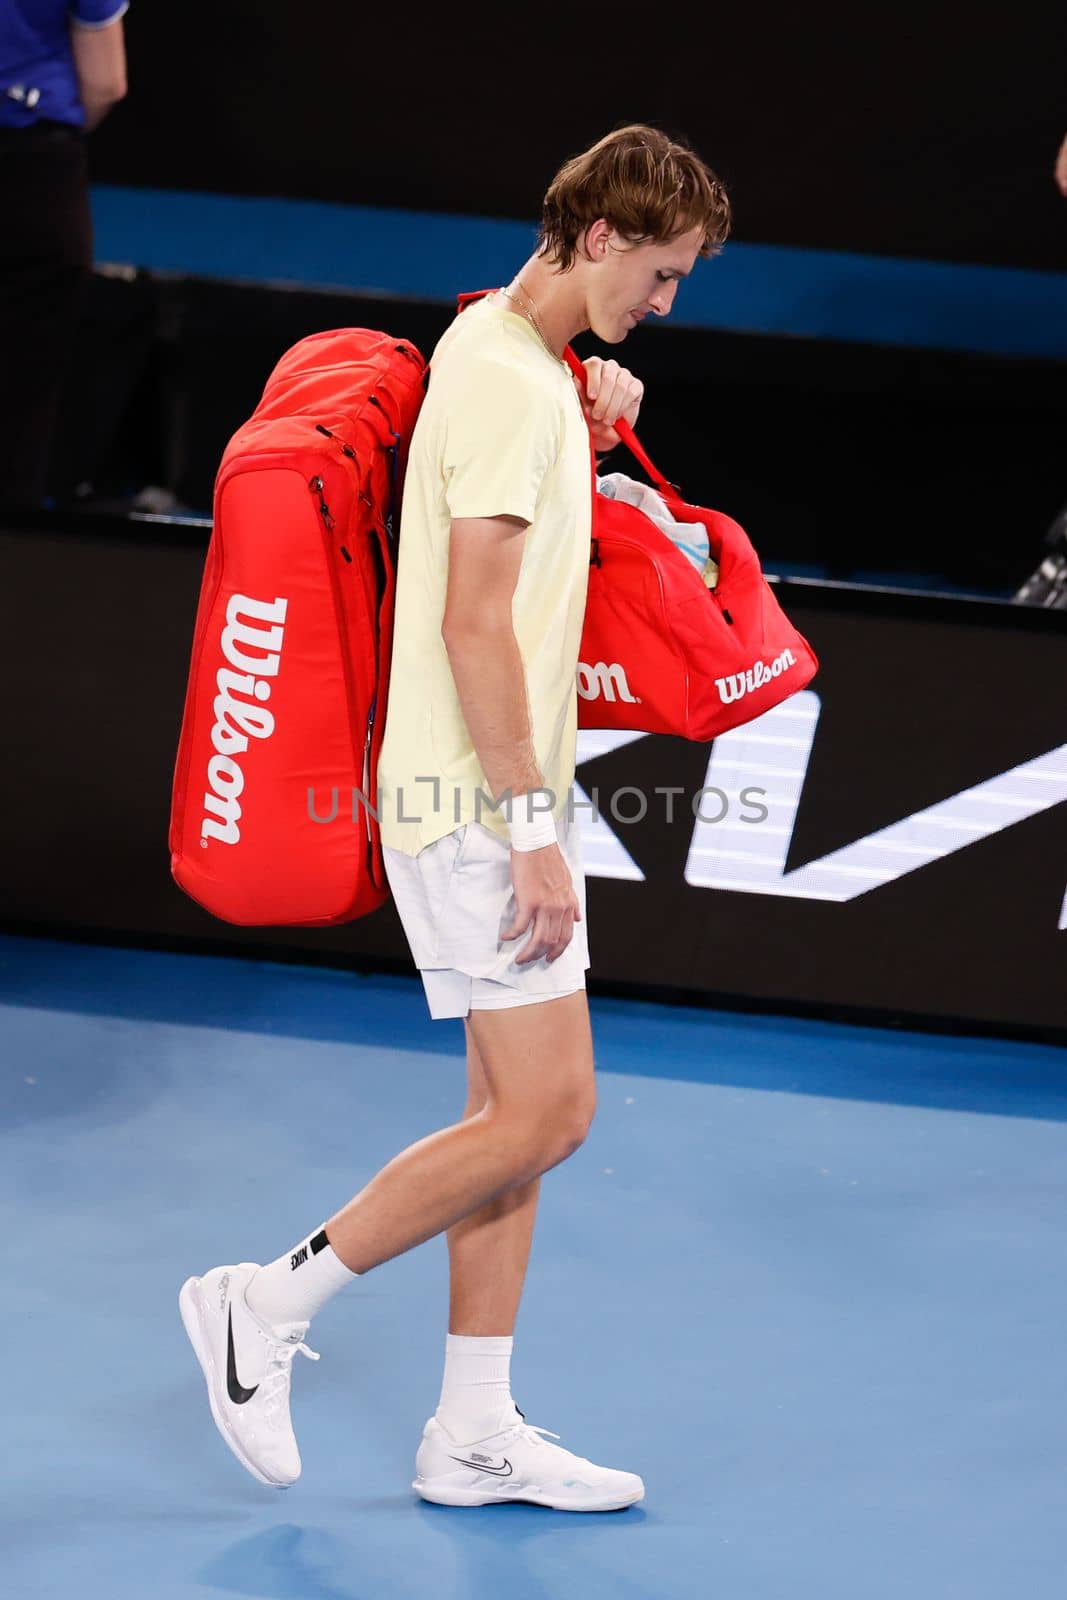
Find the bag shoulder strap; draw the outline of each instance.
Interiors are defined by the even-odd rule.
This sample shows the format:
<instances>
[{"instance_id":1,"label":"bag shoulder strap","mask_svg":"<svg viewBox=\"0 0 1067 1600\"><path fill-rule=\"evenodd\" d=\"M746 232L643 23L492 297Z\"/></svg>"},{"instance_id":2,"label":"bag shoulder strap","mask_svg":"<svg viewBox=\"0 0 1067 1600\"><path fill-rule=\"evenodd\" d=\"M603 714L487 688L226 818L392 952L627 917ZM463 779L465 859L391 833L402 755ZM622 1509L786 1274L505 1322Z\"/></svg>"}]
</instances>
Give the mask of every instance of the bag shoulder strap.
<instances>
[{"instance_id":1,"label":"bag shoulder strap","mask_svg":"<svg viewBox=\"0 0 1067 1600\"><path fill-rule=\"evenodd\" d=\"M676 498L679 494L678 488L661 474L643 448L629 423L620 417L612 425L621 440L642 467L659 491ZM571 370L584 392L587 388L587 376L585 368L570 345L565 348L564 355Z\"/></svg>"}]
</instances>

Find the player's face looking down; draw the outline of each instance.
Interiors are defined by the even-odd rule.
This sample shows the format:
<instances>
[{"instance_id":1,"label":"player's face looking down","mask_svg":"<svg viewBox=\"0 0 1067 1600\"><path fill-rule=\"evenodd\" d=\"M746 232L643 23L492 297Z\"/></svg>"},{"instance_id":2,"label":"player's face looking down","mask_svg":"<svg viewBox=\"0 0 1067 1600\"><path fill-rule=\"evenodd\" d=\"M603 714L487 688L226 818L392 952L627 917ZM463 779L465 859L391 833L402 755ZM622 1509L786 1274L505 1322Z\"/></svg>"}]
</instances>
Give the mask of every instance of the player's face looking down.
<instances>
[{"instance_id":1,"label":"player's face looking down","mask_svg":"<svg viewBox=\"0 0 1067 1600\"><path fill-rule=\"evenodd\" d=\"M699 226L664 243L635 243L622 237L602 219L591 226L587 233L584 266L587 279L587 313L591 330L606 343L619 343L646 315L666 316L672 308L679 280L691 273L705 235Z\"/></svg>"}]
</instances>

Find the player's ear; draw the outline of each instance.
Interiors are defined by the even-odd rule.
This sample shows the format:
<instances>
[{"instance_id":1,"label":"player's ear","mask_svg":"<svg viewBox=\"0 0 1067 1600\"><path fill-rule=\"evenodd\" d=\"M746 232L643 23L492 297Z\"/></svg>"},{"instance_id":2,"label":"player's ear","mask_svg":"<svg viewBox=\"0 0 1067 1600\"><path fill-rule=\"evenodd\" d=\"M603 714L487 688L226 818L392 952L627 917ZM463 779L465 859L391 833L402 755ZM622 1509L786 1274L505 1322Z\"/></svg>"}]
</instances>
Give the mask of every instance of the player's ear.
<instances>
[{"instance_id":1,"label":"player's ear","mask_svg":"<svg viewBox=\"0 0 1067 1600\"><path fill-rule=\"evenodd\" d=\"M590 241L590 255L594 261L602 261L608 253L608 247L614 231L608 219L598 216L597 220L590 226L589 234L585 235Z\"/></svg>"},{"instance_id":2,"label":"player's ear","mask_svg":"<svg viewBox=\"0 0 1067 1600\"><path fill-rule=\"evenodd\" d=\"M606 258L613 230L610 223L605 218L598 218L585 230L584 241L585 253L589 259L595 262Z\"/></svg>"}]
</instances>

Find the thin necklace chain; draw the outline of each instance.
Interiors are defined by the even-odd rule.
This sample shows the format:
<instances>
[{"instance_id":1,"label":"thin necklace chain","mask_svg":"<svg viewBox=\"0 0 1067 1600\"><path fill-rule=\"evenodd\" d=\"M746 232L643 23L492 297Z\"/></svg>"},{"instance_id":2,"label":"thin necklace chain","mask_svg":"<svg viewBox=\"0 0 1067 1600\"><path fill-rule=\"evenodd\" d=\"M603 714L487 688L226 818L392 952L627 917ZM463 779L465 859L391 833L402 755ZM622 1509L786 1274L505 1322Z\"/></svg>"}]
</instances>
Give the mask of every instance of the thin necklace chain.
<instances>
[{"instance_id":1,"label":"thin necklace chain","mask_svg":"<svg viewBox=\"0 0 1067 1600\"><path fill-rule=\"evenodd\" d=\"M511 287L502 288L501 292L514 302L520 313L531 324L548 353L569 372L568 363L552 349L541 325L535 302L522 285L518 283L518 278L513 281L521 290L531 310L526 310L513 292Z\"/></svg>"}]
</instances>

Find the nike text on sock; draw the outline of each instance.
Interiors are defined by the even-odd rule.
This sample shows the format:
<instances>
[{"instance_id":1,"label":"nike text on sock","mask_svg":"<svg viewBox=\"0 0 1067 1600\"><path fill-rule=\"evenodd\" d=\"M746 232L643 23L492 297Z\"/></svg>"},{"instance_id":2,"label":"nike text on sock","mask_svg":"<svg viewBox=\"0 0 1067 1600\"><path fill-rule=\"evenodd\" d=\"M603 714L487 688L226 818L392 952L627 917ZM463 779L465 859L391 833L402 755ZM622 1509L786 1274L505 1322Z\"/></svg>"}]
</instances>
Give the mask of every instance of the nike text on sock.
<instances>
[{"instance_id":1,"label":"nike text on sock","mask_svg":"<svg viewBox=\"0 0 1067 1600\"><path fill-rule=\"evenodd\" d=\"M452 1436L461 1442L471 1442L488 1437L519 1418L510 1390L510 1362L513 1346L513 1336L493 1336L483 1337L447 1334L445 1370L437 1418Z\"/></svg>"},{"instance_id":2,"label":"nike text on sock","mask_svg":"<svg viewBox=\"0 0 1067 1600\"><path fill-rule=\"evenodd\" d=\"M309 1321L324 1304L359 1275L347 1268L332 1249L324 1229L320 1229L273 1262L260 1268L250 1281L245 1296L248 1306L259 1319L269 1325Z\"/></svg>"}]
</instances>

